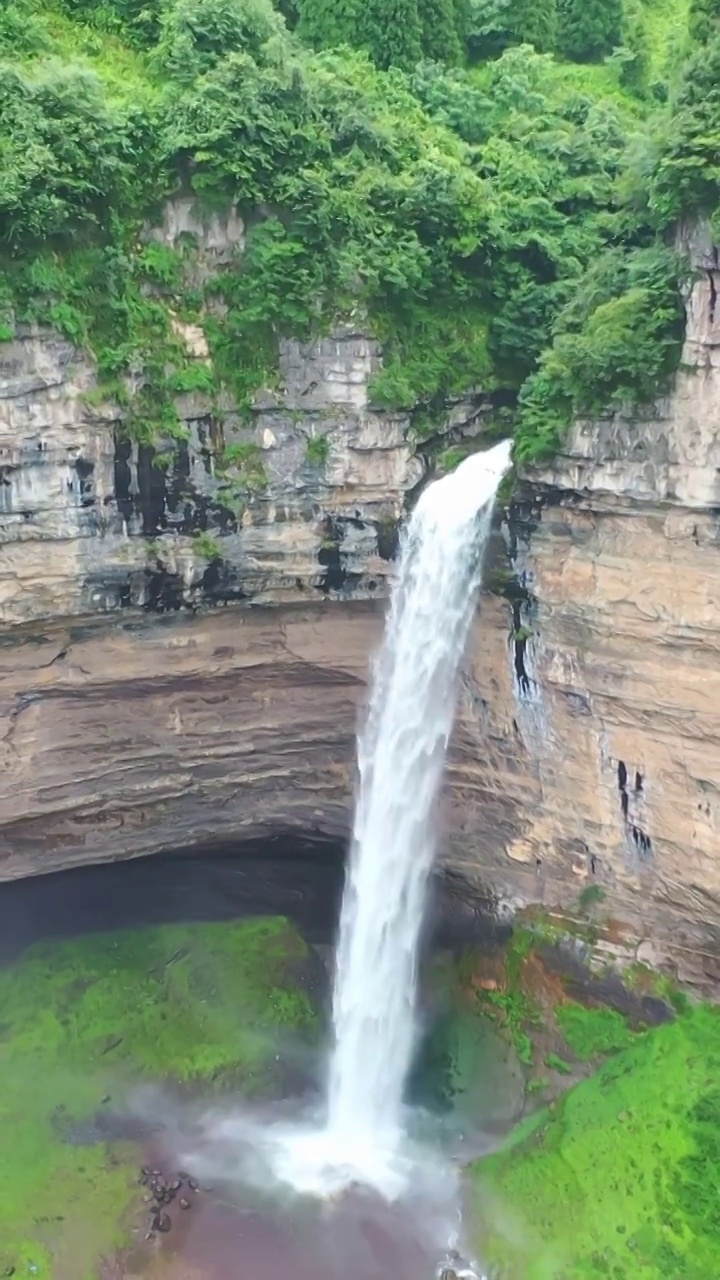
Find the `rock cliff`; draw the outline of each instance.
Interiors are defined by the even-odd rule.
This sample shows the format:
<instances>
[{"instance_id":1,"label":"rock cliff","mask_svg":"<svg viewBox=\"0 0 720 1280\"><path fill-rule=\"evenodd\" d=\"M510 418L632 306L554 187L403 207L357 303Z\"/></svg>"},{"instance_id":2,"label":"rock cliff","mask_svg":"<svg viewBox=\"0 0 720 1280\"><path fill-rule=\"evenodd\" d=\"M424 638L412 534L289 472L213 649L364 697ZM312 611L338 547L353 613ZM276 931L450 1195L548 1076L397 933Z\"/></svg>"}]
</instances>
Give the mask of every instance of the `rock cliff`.
<instances>
[{"instance_id":1,"label":"rock cliff","mask_svg":"<svg viewBox=\"0 0 720 1280\"><path fill-rule=\"evenodd\" d=\"M380 631L382 594L402 509L427 469L411 438L408 419L374 409L369 388L381 352L355 325L311 346L283 342L277 388L257 398L249 423L232 403L212 404L195 392L179 405L187 437L162 459L151 446L123 442L120 410L98 401L90 359L50 330L22 329L0 348L0 732L0 877L292 829L335 839L347 832L355 725L370 652ZM715 313L719 270L713 245L698 231L689 243L698 271L688 298L687 351L673 392L644 416L577 424L553 467L524 479L502 522L472 643L448 779L446 860L507 908L537 903L576 916L582 891L594 884L600 945L651 960L672 959L686 976L715 978L720 930L718 850L720 783L719 567L720 459L720 314ZM216 457L231 444L252 445L264 480L239 508L225 497ZM242 244L242 226L234 214L204 230L207 253L223 255ZM170 239L187 227L193 211L176 205L156 234ZM459 404L452 422L474 432L481 407ZM204 361L203 334L186 327L184 338Z\"/></svg>"},{"instance_id":2,"label":"rock cliff","mask_svg":"<svg viewBox=\"0 0 720 1280\"><path fill-rule=\"evenodd\" d=\"M454 843L457 856L469 867L478 860L494 889L515 903L537 901L577 912L579 894L593 884L607 950L631 939L640 958L653 960L671 954L682 971L716 978L720 932L720 400L720 313L715 308L720 272L716 250L701 229L684 239L696 270L687 301L687 335L682 367L672 393L642 419L616 415L601 422L578 422L554 466L523 484L509 517L509 543L521 592L516 595L512 680L493 652L493 634L482 630L465 705L477 710L461 731L461 756L476 747L473 768L456 764L452 794L457 827L471 811L474 817ZM507 818L489 826L482 819L488 790L491 816L503 814L508 793L522 805L523 831L513 836ZM487 764L482 764L482 740L488 744Z\"/></svg>"},{"instance_id":3,"label":"rock cliff","mask_svg":"<svg viewBox=\"0 0 720 1280\"><path fill-rule=\"evenodd\" d=\"M13 341L0 343L0 624L138 608L158 613L227 601L280 602L331 596L373 597L386 575L406 494L423 478L424 466L409 439L410 416L386 413L372 406L369 389L380 362L380 346L350 322L312 345L281 339L275 384L257 396L248 414L228 394L190 393L177 395L178 436L154 444L129 441L123 429L125 410L103 393L92 358L51 329L18 325ZM163 224L145 235L172 247L184 236L196 237L191 279L228 269L243 249L244 226L236 212L197 219L191 200L179 199L167 206ZM210 361L203 329L176 321L175 329L195 367ZM456 405L452 421L471 427L480 410L471 400Z\"/></svg>"}]
</instances>

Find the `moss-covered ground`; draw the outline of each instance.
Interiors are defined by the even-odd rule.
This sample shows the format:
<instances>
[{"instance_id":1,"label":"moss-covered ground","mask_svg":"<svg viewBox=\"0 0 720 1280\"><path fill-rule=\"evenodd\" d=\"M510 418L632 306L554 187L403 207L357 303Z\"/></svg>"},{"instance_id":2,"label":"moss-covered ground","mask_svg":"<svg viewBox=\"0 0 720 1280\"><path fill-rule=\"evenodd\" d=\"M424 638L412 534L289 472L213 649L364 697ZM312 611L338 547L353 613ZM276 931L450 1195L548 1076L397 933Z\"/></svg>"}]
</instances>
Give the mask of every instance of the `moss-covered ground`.
<instances>
[{"instance_id":1,"label":"moss-covered ground","mask_svg":"<svg viewBox=\"0 0 720 1280\"><path fill-rule=\"evenodd\" d=\"M141 1080L169 1081L199 1088L217 1088L230 1081L249 1093L265 1087L280 1035L289 1029L311 1032L316 1015L298 977L307 948L294 929L281 919L262 919L238 923L184 925L92 936L34 947L0 976L0 1273L45 1280L95 1280L97 1259L122 1240L122 1217L137 1194L138 1147L130 1142L93 1141L92 1118L111 1110L121 1112L126 1091Z\"/></svg>"},{"instance_id":2,"label":"moss-covered ground","mask_svg":"<svg viewBox=\"0 0 720 1280\"><path fill-rule=\"evenodd\" d=\"M607 1005L608 990L588 968L579 967L586 981L574 983L563 970L563 964L551 959L557 948L577 939L558 929L551 935L544 929L520 927L501 945L485 950L469 947L459 959L447 958L436 966L435 980L454 1014L466 1022L477 1024L489 1020L511 1045L526 1077L527 1106L529 1110L565 1091L570 1081L581 1079L603 1063L606 1057L633 1044L647 1029L640 995L653 995L667 1018L672 1018L676 994L670 984L652 975L630 973L621 985L618 977L614 994L626 990L625 1011Z\"/></svg>"},{"instance_id":3,"label":"moss-covered ground","mask_svg":"<svg viewBox=\"0 0 720 1280\"><path fill-rule=\"evenodd\" d=\"M499 1153L477 1164L473 1171L474 1220L477 1225L477 1243L493 1275L516 1280L705 1280L720 1276L720 1011L705 1006L687 1010L675 1021L634 1037L608 1010L585 1011L586 1019L569 1005L565 1015L568 1037L581 1057L624 1047L594 1074L518 1127Z\"/></svg>"}]
</instances>

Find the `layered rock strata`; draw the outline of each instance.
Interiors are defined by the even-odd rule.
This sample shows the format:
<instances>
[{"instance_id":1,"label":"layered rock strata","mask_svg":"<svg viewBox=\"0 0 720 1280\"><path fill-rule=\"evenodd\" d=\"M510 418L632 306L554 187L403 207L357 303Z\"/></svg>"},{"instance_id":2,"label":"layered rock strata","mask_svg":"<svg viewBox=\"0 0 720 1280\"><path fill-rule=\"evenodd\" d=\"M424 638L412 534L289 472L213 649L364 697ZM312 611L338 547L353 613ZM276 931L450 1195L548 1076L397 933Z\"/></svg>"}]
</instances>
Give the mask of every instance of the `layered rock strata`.
<instances>
[{"instance_id":1,"label":"layered rock strata","mask_svg":"<svg viewBox=\"0 0 720 1280\"><path fill-rule=\"evenodd\" d=\"M604 929L608 948L631 937L641 958L652 960L671 954L682 969L715 980L720 940L720 313L715 306L720 275L716 249L698 232L688 243L697 270L687 302L687 340L674 391L642 419L618 415L601 422L577 423L556 464L522 487L509 519L509 544L517 577L511 683L498 670L490 632L473 658L470 706L474 697L478 767L471 781L461 766L454 773L453 802L458 823L475 793L490 792L490 830L467 827L452 847L468 869L479 858L488 882L511 902L557 904L581 917L580 896L600 923L617 922ZM493 808L512 790L524 809L524 830L514 838L494 820ZM489 745L487 765L482 765L482 740Z\"/></svg>"}]
</instances>

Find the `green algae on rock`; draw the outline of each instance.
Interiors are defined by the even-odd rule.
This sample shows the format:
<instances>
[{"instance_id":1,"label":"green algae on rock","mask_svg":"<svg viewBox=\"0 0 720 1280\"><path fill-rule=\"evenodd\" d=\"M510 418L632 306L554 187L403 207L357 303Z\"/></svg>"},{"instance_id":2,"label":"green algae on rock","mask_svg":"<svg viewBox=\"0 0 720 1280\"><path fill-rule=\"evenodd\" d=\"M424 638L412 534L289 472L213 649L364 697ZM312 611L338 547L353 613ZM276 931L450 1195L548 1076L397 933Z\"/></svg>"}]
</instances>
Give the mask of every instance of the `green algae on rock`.
<instances>
[{"instance_id":1,"label":"green algae on rock","mask_svg":"<svg viewBox=\"0 0 720 1280\"><path fill-rule=\"evenodd\" d=\"M233 1082L247 1093L266 1087L268 1065L275 1062L278 1037L290 1029L306 1034L314 1028L315 1012L302 984L302 970L308 948L290 924L273 917L236 923L174 925L39 944L0 974L0 1118L3 1140L0 1150L0 1271L13 1266L15 1276L49 1280L91 1280L98 1257L123 1241L122 1219L137 1192L138 1147L130 1141L106 1142L101 1125L93 1132L93 1119L111 1106L121 1108L125 1091L140 1081L175 1081L200 1088Z\"/></svg>"},{"instance_id":2,"label":"green algae on rock","mask_svg":"<svg viewBox=\"0 0 720 1280\"><path fill-rule=\"evenodd\" d=\"M719 1097L716 1085L720 1063L720 1011L703 1005L642 1036L548 1109L523 1124L499 1153L474 1165L479 1248L493 1275L509 1280L704 1280L720 1273L720 1234L707 1207L717 1202Z\"/></svg>"}]
</instances>

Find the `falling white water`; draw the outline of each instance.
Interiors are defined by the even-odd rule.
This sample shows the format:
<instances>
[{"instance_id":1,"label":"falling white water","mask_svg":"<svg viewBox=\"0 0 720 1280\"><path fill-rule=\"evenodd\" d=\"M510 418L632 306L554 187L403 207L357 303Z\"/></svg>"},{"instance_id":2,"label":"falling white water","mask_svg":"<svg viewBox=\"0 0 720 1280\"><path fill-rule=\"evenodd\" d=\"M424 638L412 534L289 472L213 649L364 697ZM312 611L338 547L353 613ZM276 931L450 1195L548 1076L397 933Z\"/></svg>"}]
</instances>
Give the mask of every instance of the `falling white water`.
<instances>
[{"instance_id":1,"label":"falling white water","mask_svg":"<svg viewBox=\"0 0 720 1280\"><path fill-rule=\"evenodd\" d=\"M306 1189L338 1188L352 1181L368 1182L387 1194L400 1190L403 1137L403 1092L414 1048L416 963L428 881L435 850L434 810L455 710L457 675L473 614L495 493L510 463L510 444L506 441L483 454L471 455L456 471L429 486L420 497L405 534L382 647L374 667L369 715L358 744L359 786L349 866L341 916L333 1006L335 1044L330 1063L326 1126L285 1150L284 1175Z\"/></svg>"}]
</instances>

